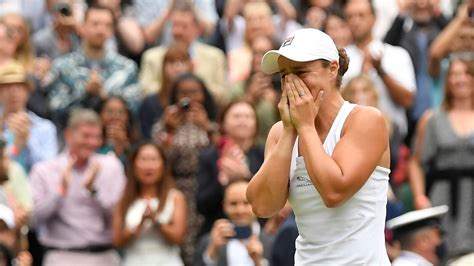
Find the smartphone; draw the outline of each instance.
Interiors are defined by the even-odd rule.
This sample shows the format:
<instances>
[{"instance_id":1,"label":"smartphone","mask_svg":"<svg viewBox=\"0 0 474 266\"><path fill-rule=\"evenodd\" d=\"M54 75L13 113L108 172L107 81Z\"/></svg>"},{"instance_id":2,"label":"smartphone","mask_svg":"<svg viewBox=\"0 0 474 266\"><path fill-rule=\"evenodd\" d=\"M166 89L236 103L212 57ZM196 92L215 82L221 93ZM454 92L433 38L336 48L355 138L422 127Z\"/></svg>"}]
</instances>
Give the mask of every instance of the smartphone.
<instances>
[{"instance_id":1,"label":"smartphone","mask_svg":"<svg viewBox=\"0 0 474 266\"><path fill-rule=\"evenodd\" d=\"M233 238L238 239L248 239L252 234L252 228L249 226L240 226L236 225L234 226L235 234L233 237Z\"/></svg>"}]
</instances>

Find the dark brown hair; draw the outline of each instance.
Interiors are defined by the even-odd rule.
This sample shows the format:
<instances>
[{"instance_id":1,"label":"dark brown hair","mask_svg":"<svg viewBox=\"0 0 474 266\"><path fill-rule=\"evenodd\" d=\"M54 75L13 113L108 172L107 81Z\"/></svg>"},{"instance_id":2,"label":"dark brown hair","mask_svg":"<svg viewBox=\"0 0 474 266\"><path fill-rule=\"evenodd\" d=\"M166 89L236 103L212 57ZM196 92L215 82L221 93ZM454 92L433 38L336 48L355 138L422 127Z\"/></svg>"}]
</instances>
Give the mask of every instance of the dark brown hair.
<instances>
[{"instance_id":1,"label":"dark brown hair","mask_svg":"<svg viewBox=\"0 0 474 266\"><path fill-rule=\"evenodd\" d=\"M162 210L164 206L169 192L174 186L174 182L171 176L171 171L167 162L164 152L161 147L151 142L144 142L140 144L131 152L129 160L129 165L127 171L127 181L125 189L122 197L119 203L118 207L120 212L120 216L124 219L128 209L133 202L138 198L141 190L141 185L135 175L135 166L136 160L138 155L144 147L149 146L153 147L157 150L161 157L163 161L163 172L161 177L155 185L158 196L159 201L158 212Z\"/></svg>"},{"instance_id":2,"label":"dark brown hair","mask_svg":"<svg viewBox=\"0 0 474 266\"><path fill-rule=\"evenodd\" d=\"M474 61L469 61L462 59L453 59L455 60L451 60L448 69L444 84L444 97L442 103L442 109L447 111L452 109L452 100L453 96L451 91L452 89L449 84L449 76L451 75L452 67L455 62L459 62L463 63L466 67L467 68L467 72L470 76L474 78ZM471 96L472 100L472 106L470 107L474 108L474 94L473 92Z\"/></svg>"},{"instance_id":3,"label":"dark brown hair","mask_svg":"<svg viewBox=\"0 0 474 266\"><path fill-rule=\"evenodd\" d=\"M339 67L336 82L336 87L339 89L341 87L343 75L345 74L349 66L350 59L349 58L344 48L340 48L338 49L339 59ZM324 60L323 61L323 65L325 68L329 67L330 61Z\"/></svg>"}]
</instances>

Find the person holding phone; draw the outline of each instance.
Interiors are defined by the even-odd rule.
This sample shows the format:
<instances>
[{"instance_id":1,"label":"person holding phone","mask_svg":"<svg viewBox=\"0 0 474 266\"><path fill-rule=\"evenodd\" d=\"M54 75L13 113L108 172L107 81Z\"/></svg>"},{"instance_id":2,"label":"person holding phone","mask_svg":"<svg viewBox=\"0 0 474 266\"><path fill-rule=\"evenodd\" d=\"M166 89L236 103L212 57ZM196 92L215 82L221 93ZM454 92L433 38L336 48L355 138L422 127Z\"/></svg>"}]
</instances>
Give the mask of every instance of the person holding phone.
<instances>
[{"instance_id":1,"label":"person holding phone","mask_svg":"<svg viewBox=\"0 0 474 266\"><path fill-rule=\"evenodd\" d=\"M248 179L244 178L231 180L224 189L223 209L227 219L219 219L214 222L211 232L205 235L200 239L195 256L195 265L261 265L269 258L264 258L263 253L267 254L272 242L272 238L260 226L245 195L248 184Z\"/></svg>"},{"instance_id":2,"label":"person holding phone","mask_svg":"<svg viewBox=\"0 0 474 266\"><path fill-rule=\"evenodd\" d=\"M384 232L389 174L389 144L388 131L382 113L374 107L360 106L344 101L340 91L341 79L348 67L349 59L344 49L337 49L331 37L317 29L302 29L296 31L285 40L279 50L268 51L262 60L262 69L266 74L280 72L282 79L282 94L279 106L281 120L272 127L266 145L264 164L250 182L247 191L247 198L258 217L270 217L282 209L288 199L294 212L299 232L296 242L295 265L345 265L366 264L389 265L384 239Z\"/></svg>"}]
</instances>

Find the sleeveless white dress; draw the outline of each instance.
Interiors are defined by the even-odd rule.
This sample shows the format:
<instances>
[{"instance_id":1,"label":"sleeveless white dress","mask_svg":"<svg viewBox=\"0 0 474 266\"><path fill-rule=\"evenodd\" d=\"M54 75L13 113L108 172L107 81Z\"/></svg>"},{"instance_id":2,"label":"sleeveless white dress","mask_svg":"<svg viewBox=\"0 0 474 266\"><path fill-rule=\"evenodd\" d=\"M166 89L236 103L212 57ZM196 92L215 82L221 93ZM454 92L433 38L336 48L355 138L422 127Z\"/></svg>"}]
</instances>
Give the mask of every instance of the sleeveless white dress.
<instances>
[{"instance_id":1,"label":"sleeveless white dress","mask_svg":"<svg viewBox=\"0 0 474 266\"><path fill-rule=\"evenodd\" d=\"M162 236L157 228L152 226L151 221L146 221L150 223L145 223L141 234L128 245L124 250L124 255L123 265L128 266L137 266L168 265L172 266L179 265L183 265L180 255L180 251L179 246L169 244L166 239ZM149 204L152 210L156 210L159 205L159 198L154 198L149 200L141 199L135 200L129 208L125 218L125 224L128 229L135 228L140 222L147 205ZM175 191L171 190L168 194L162 213L172 214L174 207L174 199Z\"/></svg>"},{"instance_id":2,"label":"sleeveless white dress","mask_svg":"<svg viewBox=\"0 0 474 266\"><path fill-rule=\"evenodd\" d=\"M295 214L299 235L296 242L295 265L390 265L385 247L384 232L388 184L390 170L378 165L367 181L359 191L342 205L335 208L327 208L318 192L313 185L305 166L304 157L298 157L298 137L294 146L290 174L289 200ZM323 146L326 153L331 156L340 138L342 128L346 119L355 106L345 101L333 122Z\"/></svg>"}]
</instances>

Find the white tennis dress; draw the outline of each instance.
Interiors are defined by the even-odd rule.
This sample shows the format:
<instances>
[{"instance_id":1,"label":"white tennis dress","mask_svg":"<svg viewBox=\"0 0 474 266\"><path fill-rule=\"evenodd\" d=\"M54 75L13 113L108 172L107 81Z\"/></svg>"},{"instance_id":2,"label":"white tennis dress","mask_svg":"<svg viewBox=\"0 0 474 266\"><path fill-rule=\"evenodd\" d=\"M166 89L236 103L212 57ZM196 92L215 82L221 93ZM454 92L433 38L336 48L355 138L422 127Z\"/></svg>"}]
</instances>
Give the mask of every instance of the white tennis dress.
<instances>
[{"instance_id":1,"label":"white tennis dress","mask_svg":"<svg viewBox=\"0 0 474 266\"><path fill-rule=\"evenodd\" d=\"M341 206L334 208L327 208L324 203L319 193L313 185L306 169L303 157L298 157L298 137L294 146L290 174L289 200L294 211L299 234L296 242L295 265L390 265L385 247L384 232L388 184L390 169L378 166L361 189ZM355 105L344 102L333 123L323 146L327 154L331 156L338 141L345 121Z\"/></svg>"}]
</instances>

